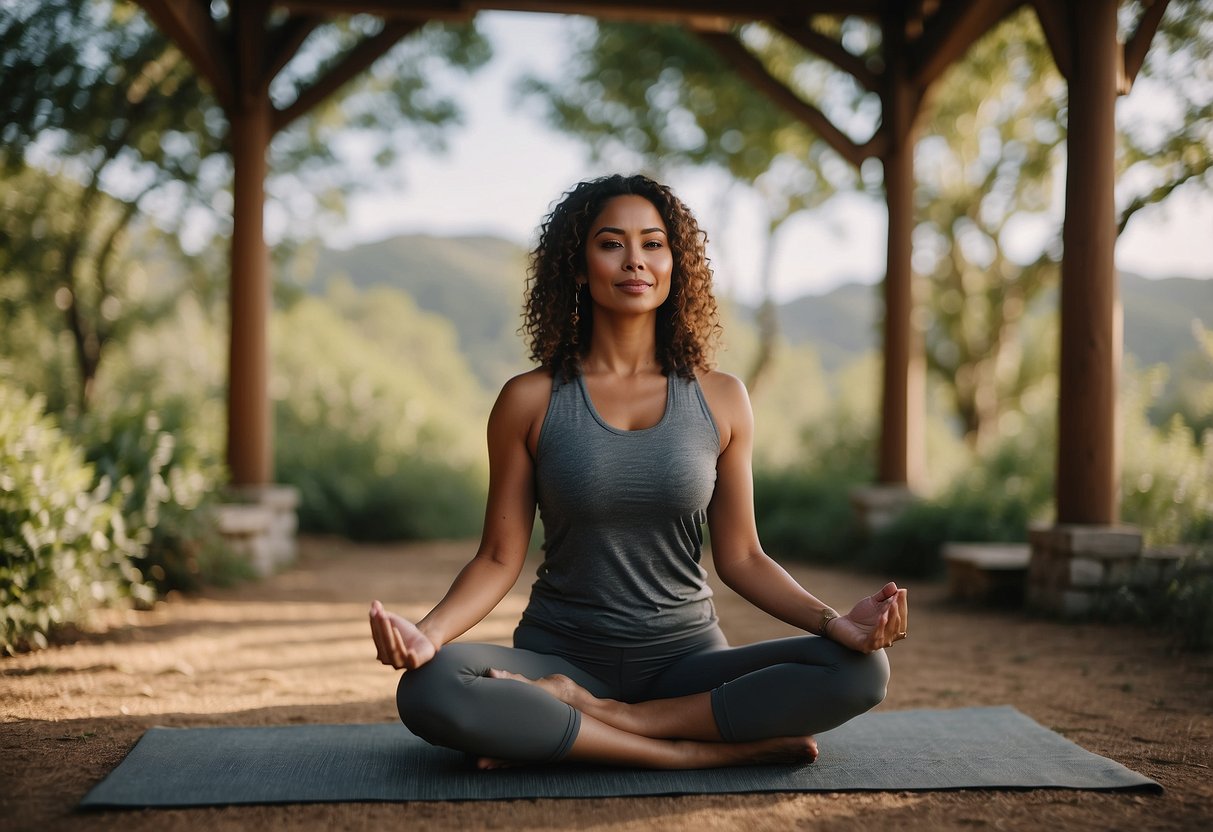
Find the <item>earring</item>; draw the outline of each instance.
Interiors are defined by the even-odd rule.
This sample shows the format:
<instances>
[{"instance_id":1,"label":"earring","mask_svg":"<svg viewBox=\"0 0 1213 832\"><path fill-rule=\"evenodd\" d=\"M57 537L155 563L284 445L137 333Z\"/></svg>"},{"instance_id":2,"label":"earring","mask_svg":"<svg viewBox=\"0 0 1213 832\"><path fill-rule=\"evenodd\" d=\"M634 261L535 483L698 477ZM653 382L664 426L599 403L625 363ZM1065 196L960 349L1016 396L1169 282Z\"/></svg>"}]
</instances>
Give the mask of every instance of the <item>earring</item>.
<instances>
[{"instance_id":1,"label":"earring","mask_svg":"<svg viewBox=\"0 0 1213 832\"><path fill-rule=\"evenodd\" d=\"M580 316L580 304L581 284L575 284L575 301L571 319L572 329L572 345L578 345L578 339Z\"/></svg>"}]
</instances>

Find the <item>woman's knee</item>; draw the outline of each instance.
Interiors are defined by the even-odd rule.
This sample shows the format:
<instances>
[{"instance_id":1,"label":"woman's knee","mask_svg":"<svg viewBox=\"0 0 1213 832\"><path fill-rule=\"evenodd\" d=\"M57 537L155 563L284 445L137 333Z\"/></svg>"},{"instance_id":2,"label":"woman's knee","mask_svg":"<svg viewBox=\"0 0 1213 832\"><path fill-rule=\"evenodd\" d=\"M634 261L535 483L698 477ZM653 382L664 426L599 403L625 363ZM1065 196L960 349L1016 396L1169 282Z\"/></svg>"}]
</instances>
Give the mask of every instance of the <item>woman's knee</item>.
<instances>
[{"instance_id":1,"label":"woman's knee","mask_svg":"<svg viewBox=\"0 0 1213 832\"><path fill-rule=\"evenodd\" d=\"M464 696L468 689L468 683L477 671L461 653L463 645L448 645L424 666L404 673L398 685L396 699L399 716L406 727L415 734L432 743L447 745L451 738L462 733L461 719L466 718L469 708Z\"/></svg>"},{"instance_id":2,"label":"woman's knee","mask_svg":"<svg viewBox=\"0 0 1213 832\"><path fill-rule=\"evenodd\" d=\"M878 650L868 654L853 653L848 659L846 673L848 682L847 691L858 713L866 712L880 704L885 699L890 673L890 667L885 650Z\"/></svg>"}]
</instances>

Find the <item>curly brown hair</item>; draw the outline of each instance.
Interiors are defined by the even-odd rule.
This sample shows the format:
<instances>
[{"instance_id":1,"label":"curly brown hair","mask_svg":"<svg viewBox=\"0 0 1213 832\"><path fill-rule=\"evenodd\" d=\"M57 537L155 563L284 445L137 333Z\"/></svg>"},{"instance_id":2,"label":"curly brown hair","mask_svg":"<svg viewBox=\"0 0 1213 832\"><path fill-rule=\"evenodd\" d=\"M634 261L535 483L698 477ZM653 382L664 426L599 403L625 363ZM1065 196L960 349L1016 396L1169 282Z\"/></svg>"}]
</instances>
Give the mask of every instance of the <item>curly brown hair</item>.
<instances>
[{"instance_id":1,"label":"curly brown hair","mask_svg":"<svg viewBox=\"0 0 1213 832\"><path fill-rule=\"evenodd\" d=\"M637 194L652 203L664 221L673 258L670 295L657 311L657 357L664 372L688 378L710 369L712 352L720 331L716 302L711 289L712 274L705 250L707 237L686 205L668 187L642 175L624 176L616 174L579 183L570 189L542 223L538 243L531 253L521 330L528 337L532 360L571 381L581 373L581 359L590 346L593 323L588 289L576 281L587 272L586 244L591 224L611 198Z\"/></svg>"}]
</instances>

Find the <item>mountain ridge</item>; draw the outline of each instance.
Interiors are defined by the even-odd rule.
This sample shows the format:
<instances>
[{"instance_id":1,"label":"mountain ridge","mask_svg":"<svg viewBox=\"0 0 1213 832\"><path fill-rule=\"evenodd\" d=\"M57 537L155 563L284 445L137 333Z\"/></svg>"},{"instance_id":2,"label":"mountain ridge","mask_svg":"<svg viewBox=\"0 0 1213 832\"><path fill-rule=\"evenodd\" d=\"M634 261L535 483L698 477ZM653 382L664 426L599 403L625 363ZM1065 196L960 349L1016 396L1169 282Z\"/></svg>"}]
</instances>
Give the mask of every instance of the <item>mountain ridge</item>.
<instances>
[{"instance_id":1,"label":"mountain ridge","mask_svg":"<svg viewBox=\"0 0 1213 832\"><path fill-rule=\"evenodd\" d=\"M383 284L410 294L422 309L448 317L458 331L460 343L485 385L495 389L507 376L528 367L519 331L528 252L512 241L488 235L445 236L407 233L342 249L323 249L317 257L314 278L307 284L310 291L322 292L328 281L344 277L361 289ZM1121 271L1119 275L1124 318L1125 349L1142 367L1160 363L1175 366L1197 346L1190 332L1193 318L1213 326L1213 280L1182 277L1155 279ZM880 344L880 305L879 284L846 283L822 293L808 293L777 305L780 333L790 344L811 344L818 351L824 370L832 372ZM737 321L752 326L757 307L735 302ZM1056 288L1036 299L1035 308L1046 311L1057 308Z\"/></svg>"}]
</instances>

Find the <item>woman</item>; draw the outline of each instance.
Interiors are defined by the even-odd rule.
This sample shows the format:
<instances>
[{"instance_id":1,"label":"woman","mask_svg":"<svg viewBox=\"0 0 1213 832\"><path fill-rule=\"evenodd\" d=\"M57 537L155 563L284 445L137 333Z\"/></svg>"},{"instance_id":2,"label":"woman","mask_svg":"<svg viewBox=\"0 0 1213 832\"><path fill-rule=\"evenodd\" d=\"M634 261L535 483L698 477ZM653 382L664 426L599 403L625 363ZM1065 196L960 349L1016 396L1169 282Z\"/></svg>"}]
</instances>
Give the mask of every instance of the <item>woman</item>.
<instances>
[{"instance_id":1,"label":"woman","mask_svg":"<svg viewBox=\"0 0 1213 832\"><path fill-rule=\"evenodd\" d=\"M524 324L538 368L506 383L489 417L490 486L481 545L439 604L416 625L372 603L370 621L379 661L405 671L396 695L402 721L421 738L478 756L482 769L510 762L584 761L654 768L695 768L748 763L810 761L818 755L814 736L880 703L889 673L883 649L906 635L907 593L891 582L841 616L801 587L759 546L753 510L751 458L753 422L746 389L735 377L708 369L710 345L718 327L703 234L689 211L666 187L642 176L611 176L576 185L546 219L532 261ZM812 634L732 648L721 635L700 559L703 522L709 525L715 569L723 582L761 609ZM545 556L511 647L450 642L483 619L512 588L523 566L537 506L545 526Z\"/></svg>"}]
</instances>

